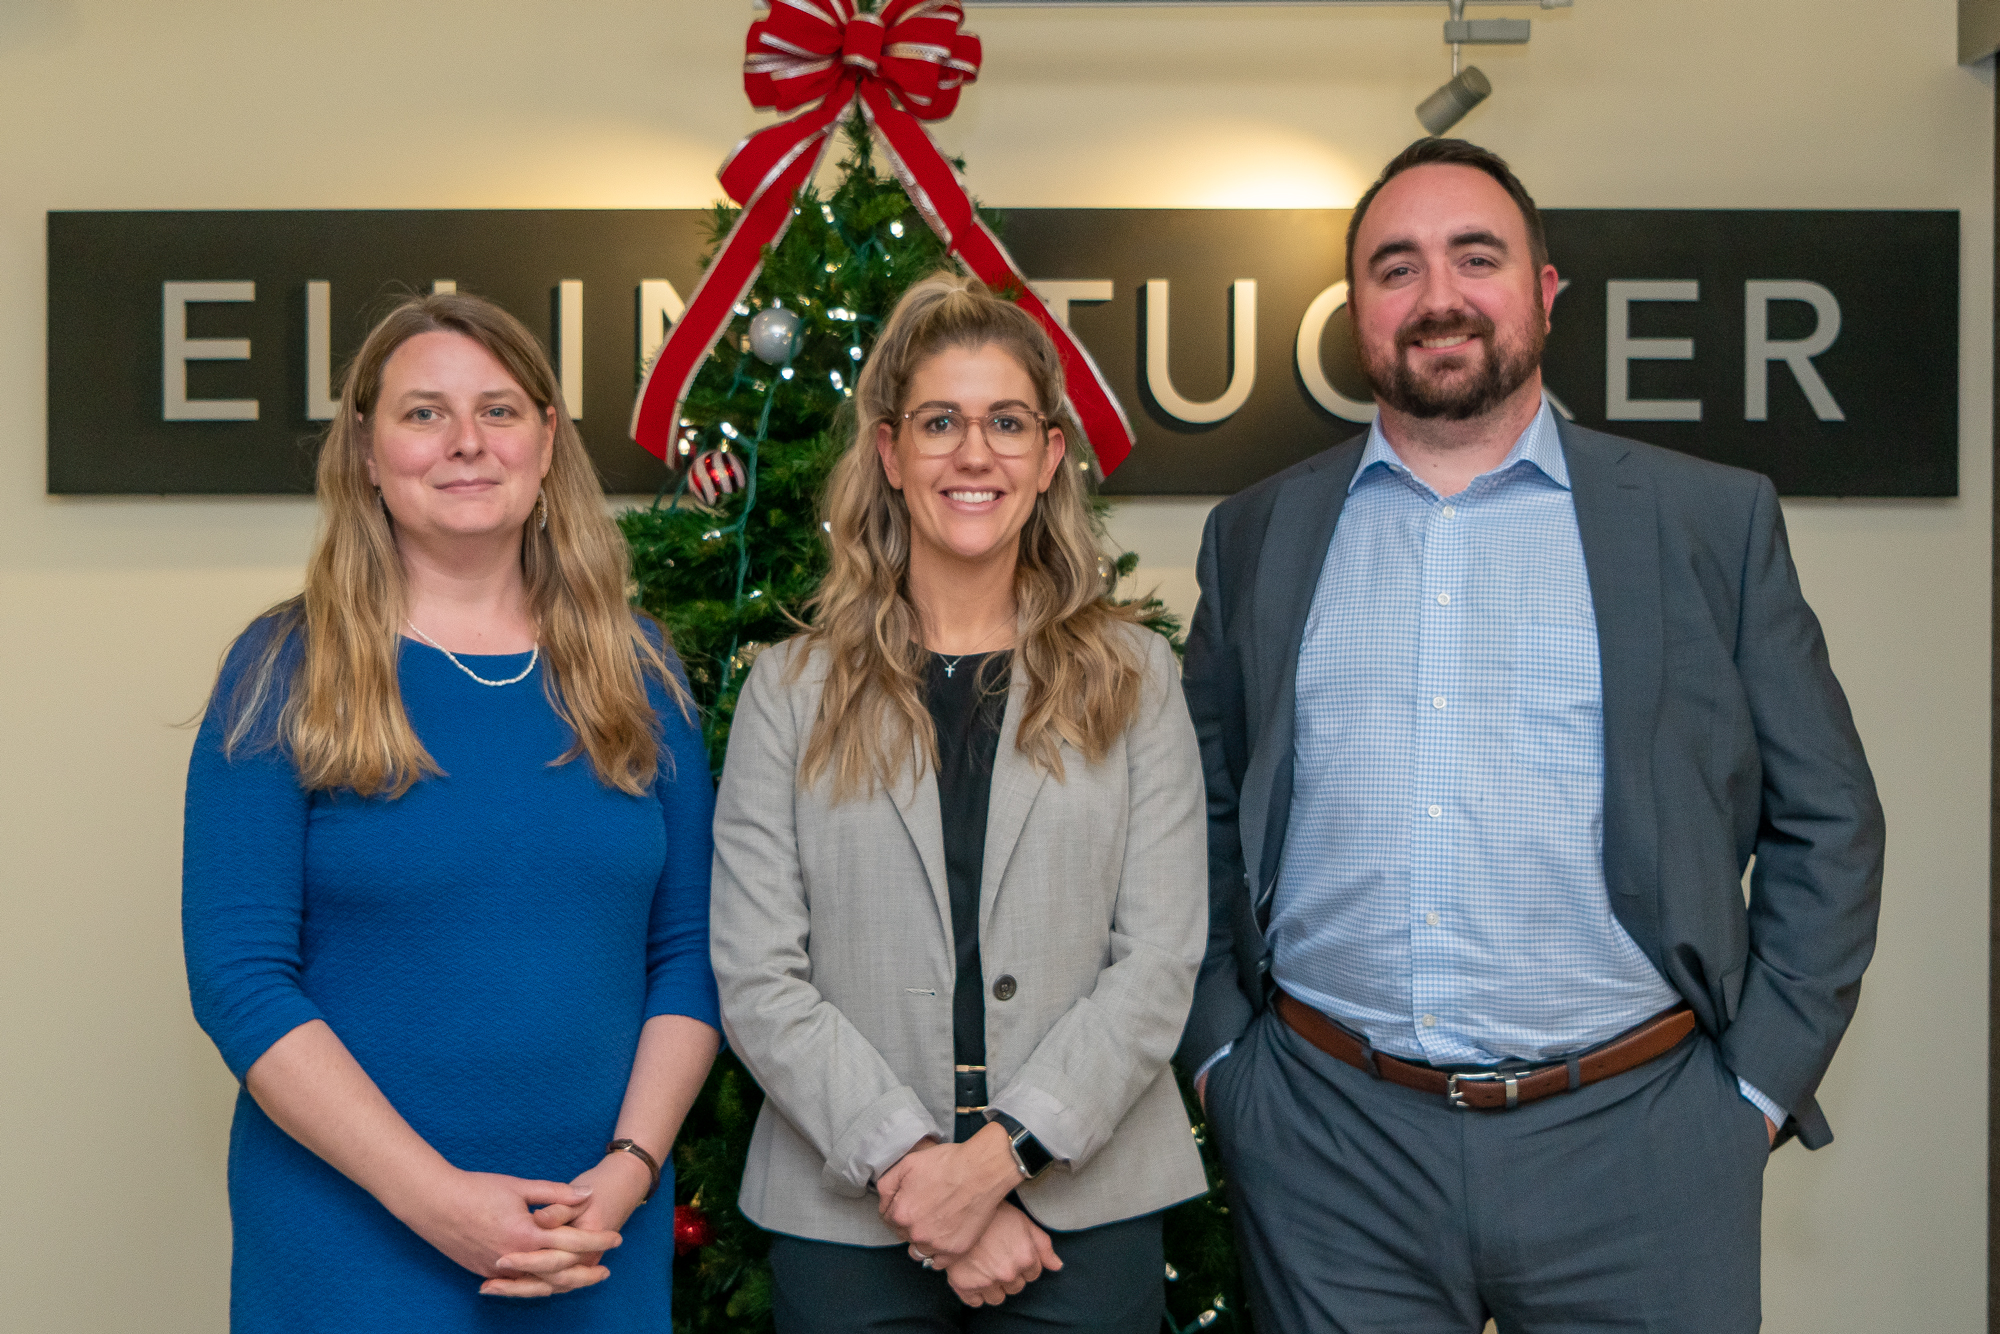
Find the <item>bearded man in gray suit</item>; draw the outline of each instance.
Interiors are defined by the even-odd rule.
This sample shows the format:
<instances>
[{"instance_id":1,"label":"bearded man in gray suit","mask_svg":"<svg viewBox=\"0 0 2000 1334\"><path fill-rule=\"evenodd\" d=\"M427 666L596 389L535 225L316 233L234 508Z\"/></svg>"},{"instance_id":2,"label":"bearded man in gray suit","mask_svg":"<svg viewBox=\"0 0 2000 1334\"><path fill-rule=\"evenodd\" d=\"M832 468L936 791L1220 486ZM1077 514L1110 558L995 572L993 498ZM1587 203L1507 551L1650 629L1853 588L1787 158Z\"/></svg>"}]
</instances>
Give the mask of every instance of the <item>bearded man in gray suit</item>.
<instances>
[{"instance_id":1,"label":"bearded man in gray suit","mask_svg":"<svg viewBox=\"0 0 2000 1334\"><path fill-rule=\"evenodd\" d=\"M1373 430L1231 498L1209 517L1184 679L1210 792L1211 939L1180 1057L1195 1074L1222 1152L1253 1309L1264 1331L1473 1332L1490 1316L1504 1333L1623 1328L1708 1334L1757 1328L1762 1165L1782 1138L1819 1148L1832 1138L1814 1095L1853 1012L1874 939L1885 833L1873 782L1815 617L1803 600L1768 479L1569 425L1543 393L1539 362L1558 285L1534 203L1502 160L1462 140L1422 140L1399 156L1357 206L1348 236L1349 308L1379 411Z\"/></svg>"}]
</instances>

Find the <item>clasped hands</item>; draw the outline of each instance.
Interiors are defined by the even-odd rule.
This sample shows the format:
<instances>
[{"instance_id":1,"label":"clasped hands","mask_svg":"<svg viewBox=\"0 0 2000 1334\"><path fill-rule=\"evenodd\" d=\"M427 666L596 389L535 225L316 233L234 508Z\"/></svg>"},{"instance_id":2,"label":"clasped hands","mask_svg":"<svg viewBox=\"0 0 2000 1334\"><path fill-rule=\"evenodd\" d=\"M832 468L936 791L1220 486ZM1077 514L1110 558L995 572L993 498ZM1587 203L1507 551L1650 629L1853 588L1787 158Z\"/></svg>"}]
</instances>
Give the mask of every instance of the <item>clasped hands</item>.
<instances>
[{"instance_id":1,"label":"clasped hands","mask_svg":"<svg viewBox=\"0 0 2000 1334\"><path fill-rule=\"evenodd\" d=\"M589 1286L610 1277L602 1256L622 1243L619 1230L651 1186L651 1172L630 1153L614 1153L569 1183L530 1180L497 1174L452 1170L450 1175L413 1191L411 1200L392 1211L451 1260L485 1279L479 1289L483 1295L524 1298L544 1297Z\"/></svg>"},{"instance_id":2,"label":"clasped hands","mask_svg":"<svg viewBox=\"0 0 2000 1334\"><path fill-rule=\"evenodd\" d=\"M880 1217L908 1243L913 1260L928 1258L945 1273L954 1292L969 1306L999 1304L1047 1271L1063 1268L1046 1233L1005 1197L1022 1181L1006 1131L992 1123L963 1143L945 1145L926 1139L878 1178Z\"/></svg>"}]
</instances>

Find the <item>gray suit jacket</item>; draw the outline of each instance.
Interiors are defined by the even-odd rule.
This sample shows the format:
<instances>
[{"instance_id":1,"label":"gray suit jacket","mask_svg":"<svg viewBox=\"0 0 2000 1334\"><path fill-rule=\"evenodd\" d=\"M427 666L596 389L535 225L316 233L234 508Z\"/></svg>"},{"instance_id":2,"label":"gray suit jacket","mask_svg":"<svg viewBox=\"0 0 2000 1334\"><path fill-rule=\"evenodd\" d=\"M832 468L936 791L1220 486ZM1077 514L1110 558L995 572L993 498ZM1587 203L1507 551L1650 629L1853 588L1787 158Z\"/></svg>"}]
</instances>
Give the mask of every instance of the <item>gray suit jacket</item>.
<instances>
[{"instance_id":1,"label":"gray suit jacket","mask_svg":"<svg viewBox=\"0 0 2000 1334\"><path fill-rule=\"evenodd\" d=\"M796 639L760 655L737 705L717 804L711 947L729 1042L768 1095L754 1131L739 1202L747 1217L771 1231L847 1244L890 1245L898 1238L879 1220L870 1182L927 1133L949 1141L953 1118L952 1004L955 960L939 798L933 770L913 779L908 765L895 789L831 804L829 778L801 789L796 772L818 710L825 666L817 653L793 680ZM1139 717L1098 764L1065 746L1066 781L1056 782L1015 749L1025 682L1017 665L993 773L979 908L991 1098L1067 1159L1019 1190L1030 1213L1045 1225L1068 1231L1149 1213L1206 1191L1206 1179L1168 1060L1181 1034L1203 950L1206 905L1201 762L1168 644L1157 635L1134 629L1148 673ZM1010 1000L994 999L993 983L1005 974L1017 983Z\"/></svg>"},{"instance_id":2,"label":"gray suit jacket","mask_svg":"<svg viewBox=\"0 0 2000 1334\"><path fill-rule=\"evenodd\" d=\"M1729 1068L1792 1112L1786 1130L1816 1149L1832 1136L1813 1095L1851 1018L1874 943L1885 829L1870 772L1816 620L1800 593L1774 488L1765 477L1559 422L1600 638L1605 766L1603 864L1613 913L1719 1044ZM1180 1056L1193 1066L1236 1037L1267 1000L1269 961L1265 938L1292 799L1295 673L1310 602L1366 436L1318 455L1226 501L1210 515L1199 558L1201 597L1186 652L1186 690L1202 748L1209 793L1211 941ZM1747 908L1739 885L1753 853L1756 859Z\"/></svg>"}]
</instances>

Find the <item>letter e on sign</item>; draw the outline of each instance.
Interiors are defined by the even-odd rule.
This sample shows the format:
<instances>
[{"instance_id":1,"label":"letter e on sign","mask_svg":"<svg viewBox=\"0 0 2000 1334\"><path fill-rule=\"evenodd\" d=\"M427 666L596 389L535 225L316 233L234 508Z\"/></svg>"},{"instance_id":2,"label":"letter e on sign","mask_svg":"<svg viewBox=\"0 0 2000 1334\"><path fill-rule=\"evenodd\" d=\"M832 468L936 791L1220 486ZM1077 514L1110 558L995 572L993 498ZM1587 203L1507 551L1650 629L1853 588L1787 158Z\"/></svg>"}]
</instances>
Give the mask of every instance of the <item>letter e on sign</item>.
<instances>
[{"instance_id":1,"label":"letter e on sign","mask_svg":"<svg viewBox=\"0 0 2000 1334\"><path fill-rule=\"evenodd\" d=\"M1636 360L1692 360L1695 354L1692 338L1638 338L1630 333L1630 304L1639 301L1662 302L1691 302L1700 300L1698 281L1613 280L1607 283L1606 380L1606 419L1614 421L1701 421L1702 401L1686 399L1632 399L1629 388L1630 363Z\"/></svg>"},{"instance_id":2,"label":"letter e on sign","mask_svg":"<svg viewBox=\"0 0 2000 1334\"><path fill-rule=\"evenodd\" d=\"M259 402L255 399L188 400L187 393L187 362L201 360L250 360L252 347L249 339L198 339L187 336L186 307L191 303L255 301L255 285L253 281L163 282L163 419L169 421L253 421L259 418Z\"/></svg>"}]
</instances>

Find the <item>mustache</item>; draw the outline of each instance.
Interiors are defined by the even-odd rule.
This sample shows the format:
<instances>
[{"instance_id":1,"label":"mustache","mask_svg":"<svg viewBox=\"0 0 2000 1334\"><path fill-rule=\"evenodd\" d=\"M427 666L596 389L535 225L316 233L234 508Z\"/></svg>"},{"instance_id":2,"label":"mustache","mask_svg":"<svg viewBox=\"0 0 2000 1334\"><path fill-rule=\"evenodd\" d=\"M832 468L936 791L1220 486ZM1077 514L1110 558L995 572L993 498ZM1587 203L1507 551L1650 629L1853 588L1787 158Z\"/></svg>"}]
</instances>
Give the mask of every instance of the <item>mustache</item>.
<instances>
[{"instance_id":1,"label":"mustache","mask_svg":"<svg viewBox=\"0 0 2000 1334\"><path fill-rule=\"evenodd\" d=\"M1461 311L1438 315L1427 315L1406 323L1397 333L1397 346L1399 350L1425 340L1467 335L1478 338L1490 339L1495 331L1495 325L1491 319L1477 312Z\"/></svg>"}]
</instances>

